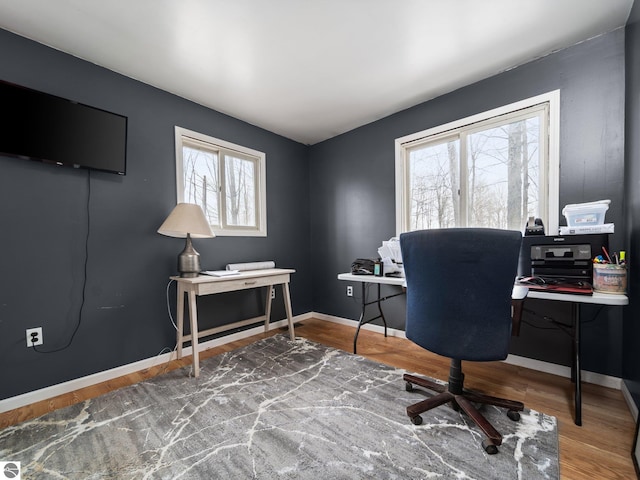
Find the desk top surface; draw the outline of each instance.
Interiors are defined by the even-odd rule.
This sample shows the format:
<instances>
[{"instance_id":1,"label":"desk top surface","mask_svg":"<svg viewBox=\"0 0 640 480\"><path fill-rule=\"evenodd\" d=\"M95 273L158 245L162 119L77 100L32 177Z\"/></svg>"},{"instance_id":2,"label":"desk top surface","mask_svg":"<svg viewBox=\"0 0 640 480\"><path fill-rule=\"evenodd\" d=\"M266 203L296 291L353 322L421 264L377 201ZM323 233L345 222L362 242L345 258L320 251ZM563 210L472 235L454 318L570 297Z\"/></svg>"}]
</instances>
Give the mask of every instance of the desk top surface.
<instances>
[{"instance_id":1,"label":"desk top surface","mask_svg":"<svg viewBox=\"0 0 640 480\"><path fill-rule=\"evenodd\" d=\"M629 302L627 295L613 294L595 292L591 295L583 295L545 292L529 290L521 286L514 286L513 298L516 299L526 298L580 303L584 303L608 305L627 305ZM379 277L371 275L356 275L349 273L340 273L337 278L343 280L394 285L406 286L406 279L395 277ZM528 290L526 297L522 294Z\"/></svg>"},{"instance_id":2,"label":"desk top surface","mask_svg":"<svg viewBox=\"0 0 640 480\"><path fill-rule=\"evenodd\" d=\"M342 273L338 275L338 280L344 280L362 282L383 284L403 286L406 286L406 279L403 277L388 277L382 276L380 277L372 275L357 275L350 273Z\"/></svg>"},{"instance_id":3,"label":"desk top surface","mask_svg":"<svg viewBox=\"0 0 640 480\"><path fill-rule=\"evenodd\" d=\"M527 298L546 300L564 301L567 302L596 304L607 305L627 305L629 302L627 295L604 293L594 291L592 295L567 294L563 293L546 292L529 290Z\"/></svg>"},{"instance_id":4,"label":"desk top surface","mask_svg":"<svg viewBox=\"0 0 640 480\"><path fill-rule=\"evenodd\" d=\"M241 271L237 273L222 276L200 275L197 277L189 278L185 278L177 276L171 276L170 279L180 282L184 282L194 284L200 283L221 282L260 277L275 275L279 275L295 273L295 269L274 268L276 269L265 269L259 270Z\"/></svg>"}]
</instances>

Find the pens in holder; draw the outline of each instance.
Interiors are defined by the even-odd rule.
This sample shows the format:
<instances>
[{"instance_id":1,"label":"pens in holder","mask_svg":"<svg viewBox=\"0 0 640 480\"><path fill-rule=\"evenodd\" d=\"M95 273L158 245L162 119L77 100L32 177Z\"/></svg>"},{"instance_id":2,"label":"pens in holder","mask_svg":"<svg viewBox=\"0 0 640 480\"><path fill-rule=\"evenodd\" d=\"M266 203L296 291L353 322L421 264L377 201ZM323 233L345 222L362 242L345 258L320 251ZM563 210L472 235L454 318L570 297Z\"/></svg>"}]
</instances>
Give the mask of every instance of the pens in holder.
<instances>
[{"instance_id":1,"label":"pens in holder","mask_svg":"<svg viewBox=\"0 0 640 480\"><path fill-rule=\"evenodd\" d=\"M602 245L602 249L605 254L607 259L609 263L612 263L611 259L608 253L606 248L603 246Z\"/></svg>"}]
</instances>

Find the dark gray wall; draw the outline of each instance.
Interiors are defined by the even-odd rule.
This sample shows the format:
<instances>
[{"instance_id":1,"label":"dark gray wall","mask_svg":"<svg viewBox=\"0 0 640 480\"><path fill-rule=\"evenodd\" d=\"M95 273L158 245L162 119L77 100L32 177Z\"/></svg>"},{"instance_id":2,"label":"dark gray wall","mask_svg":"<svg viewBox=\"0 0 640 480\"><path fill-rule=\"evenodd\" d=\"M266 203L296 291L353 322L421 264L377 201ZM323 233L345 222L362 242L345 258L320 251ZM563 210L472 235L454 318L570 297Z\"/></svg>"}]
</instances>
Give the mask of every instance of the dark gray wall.
<instances>
[{"instance_id":1,"label":"dark gray wall","mask_svg":"<svg viewBox=\"0 0 640 480\"><path fill-rule=\"evenodd\" d=\"M161 236L155 232L176 202L174 130L175 124L267 153L268 238L219 237L194 241L205 269L220 269L230 262L274 260L277 266L296 268L291 287L294 315L312 310L311 280L309 260L308 147L276 135L62 53L0 30L0 79L8 81L128 116L128 167L126 177L97 172L62 167L0 156L0 251L0 399L16 395L153 356L175 345L175 334L167 313L165 291L169 276L176 273L176 258L185 240ZM203 328L258 314L264 300L254 291L203 298L199 317ZM43 326L46 351L66 346L77 324L82 295L89 187L89 233L86 296L82 313L82 322L70 347L57 353L42 354L26 347L25 328ZM282 297L278 290L272 319L285 318ZM170 291L173 308L175 304L175 284Z\"/></svg>"},{"instance_id":2,"label":"dark gray wall","mask_svg":"<svg viewBox=\"0 0 640 480\"><path fill-rule=\"evenodd\" d=\"M637 254L640 250L640 134L640 65L640 4L635 2L626 31L626 148L625 175L627 242L631 255L628 282L630 304L625 310L624 318L623 369L623 378L637 405L640 405L640 335L640 307L635 299L640 298L640 260Z\"/></svg>"},{"instance_id":3,"label":"dark gray wall","mask_svg":"<svg viewBox=\"0 0 640 480\"><path fill-rule=\"evenodd\" d=\"M639 242L633 232L629 244L622 227L637 216L638 154L640 145L628 134L627 157L636 161L627 171L628 210L623 213L624 31L619 30L530 63L308 148L247 124L0 30L0 78L129 116L128 175L124 177L62 168L0 156L0 216L5 226L0 233L0 246L5 253L0 264L0 399L156 355L162 348L175 346L174 334L165 309L166 278L175 272L175 258L184 242L154 233L175 203L174 124L260 150L267 153L268 210L269 236L265 238L219 238L194 241L207 269L221 268L228 262L273 259L280 266L297 268L292 285L293 313L317 312L357 319L359 288L354 299L345 297L345 283L335 279L357 257L375 256L381 241L395 235L394 139L421 130L558 88L561 92L561 166L560 205L603 198L613 200L606 221L615 222L617 231L611 238L612 249L631 248ZM584 308L584 369L622 376L622 308ZM524 325L521 337L514 342L513 353L568 365L571 345L565 334ZM256 294L243 293L200 299L204 328L258 313L263 301ZM46 350L64 346L75 329L81 298L89 186L91 195L87 291L82 323L70 348L54 354L39 354L25 347L24 329L43 325ZM625 317L625 354L637 363L638 326L631 322L633 302ZM395 298L385 306L391 326L404 329L404 297ZM637 69L632 71L634 87L627 99L627 113L635 117L629 128L639 125ZM568 315L567 305L533 304L531 310L562 320ZM637 24L631 32L629 61L638 64ZM625 371L625 376L637 388L638 373ZM534 314L528 313L527 322L545 326ZM631 270L632 297L638 283ZM273 317L282 318L283 308L278 304Z\"/></svg>"},{"instance_id":4,"label":"dark gray wall","mask_svg":"<svg viewBox=\"0 0 640 480\"><path fill-rule=\"evenodd\" d=\"M561 89L560 205L608 198L613 201L605 219L615 223L619 232L623 228L624 104L624 29L615 31L474 84L311 147L310 161L313 270L314 274L314 309L321 313L356 319L358 314L358 301L345 296L346 283L336 280L337 273L348 271L353 258L375 256L381 241L395 235L394 139L409 134L556 89ZM585 307L583 311L584 369L621 377L622 308ZM512 353L567 365L570 361L571 347L568 335L556 330L544 330L525 325L520 337L513 341ZM398 297L385 306L391 326L404 329L404 298ZM568 321L568 305L540 305L531 303L530 308L563 321ZM618 251L624 243L624 234L616 232L610 239L611 248ZM529 313L524 320L543 327L547 323Z\"/></svg>"}]
</instances>

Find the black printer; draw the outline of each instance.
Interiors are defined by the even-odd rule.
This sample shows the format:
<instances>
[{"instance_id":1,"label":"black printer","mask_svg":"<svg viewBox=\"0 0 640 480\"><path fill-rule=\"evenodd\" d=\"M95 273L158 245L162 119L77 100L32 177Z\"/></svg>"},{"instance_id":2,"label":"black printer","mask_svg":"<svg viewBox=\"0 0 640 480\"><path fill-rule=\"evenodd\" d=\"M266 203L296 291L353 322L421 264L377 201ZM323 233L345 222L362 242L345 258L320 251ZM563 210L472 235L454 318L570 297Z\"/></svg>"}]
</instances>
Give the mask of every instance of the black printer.
<instances>
[{"instance_id":1,"label":"black printer","mask_svg":"<svg viewBox=\"0 0 640 480\"><path fill-rule=\"evenodd\" d=\"M593 259L600 254L604 256L603 247L608 250L608 234L589 234L585 235L549 236L536 235L523 237L518 269L518 276L535 276L570 283L585 282L592 283L593 267Z\"/></svg>"}]
</instances>

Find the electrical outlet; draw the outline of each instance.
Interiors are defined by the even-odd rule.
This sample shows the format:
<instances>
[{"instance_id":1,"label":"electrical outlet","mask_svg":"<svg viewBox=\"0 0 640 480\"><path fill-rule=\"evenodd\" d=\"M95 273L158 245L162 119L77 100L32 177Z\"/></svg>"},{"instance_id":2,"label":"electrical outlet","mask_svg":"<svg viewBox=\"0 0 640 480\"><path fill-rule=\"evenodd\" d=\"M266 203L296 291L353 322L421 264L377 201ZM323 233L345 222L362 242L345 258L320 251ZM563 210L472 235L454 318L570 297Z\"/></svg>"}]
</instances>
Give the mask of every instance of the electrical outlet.
<instances>
[{"instance_id":1,"label":"electrical outlet","mask_svg":"<svg viewBox=\"0 0 640 480\"><path fill-rule=\"evenodd\" d=\"M31 328L26 330L26 339L27 347L31 347L43 344L43 336L42 327L37 327L35 328Z\"/></svg>"},{"instance_id":2,"label":"electrical outlet","mask_svg":"<svg viewBox=\"0 0 640 480\"><path fill-rule=\"evenodd\" d=\"M354 296L353 295L353 286L350 285L346 287L346 295L350 297Z\"/></svg>"},{"instance_id":3,"label":"electrical outlet","mask_svg":"<svg viewBox=\"0 0 640 480\"><path fill-rule=\"evenodd\" d=\"M271 292L271 299L275 299L276 297L276 289L272 287Z\"/></svg>"}]
</instances>

